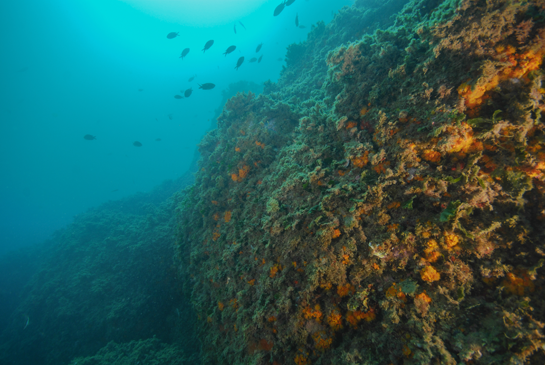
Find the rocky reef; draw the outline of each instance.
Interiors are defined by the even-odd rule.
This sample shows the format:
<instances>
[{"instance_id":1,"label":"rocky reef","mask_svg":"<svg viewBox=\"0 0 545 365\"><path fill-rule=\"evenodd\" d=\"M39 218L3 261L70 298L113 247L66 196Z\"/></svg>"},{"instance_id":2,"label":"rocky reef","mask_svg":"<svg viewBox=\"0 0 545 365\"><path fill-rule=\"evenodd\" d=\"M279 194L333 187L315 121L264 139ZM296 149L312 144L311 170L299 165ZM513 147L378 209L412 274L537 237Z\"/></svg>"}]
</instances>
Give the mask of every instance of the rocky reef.
<instances>
[{"instance_id":1,"label":"rocky reef","mask_svg":"<svg viewBox=\"0 0 545 365\"><path fill-rule=\"evenodd\" d=\"M48 242L36 249L25 251L24 258L30 257L33 262L30 268L14 253L8 259L27 269L28 274L11 285L9 280L19 272L2 260L0 271L4 276L1 297L11 299L9 306L2 302L2 331L0 335L0 363L4 365L99 364L136 364L135 359L147 364L189 364L198 362L200 344L193 334L193 323L197 320L189 302L182 297L173 260L176 231L175 210L179 197L175 192L194 181L189 173L177 180L165 183L149 193L142 193L102 205L76 217L73 223L56 233ZM22 286L15 291L10 286L16 284Z\"/></svg>"},{"instance_id":2,"label":"rocky reef","mask_svg":"<svg viewBox=\"0 0 545 365\"><path fill-rule=\"evenodd\" d=\"M200 143L201 158L195 184L186 190L177 208L179 236L177 254L185 288L197 313L199 333L203 344L203 364L545 364L544 346L545 304L543 295L545 252L545 126L540 116L544 109L545 6L542 1L474 0L414 0L385 2L357 1L353 7L343 9L330 24L314 26L306 43L290 47L287 66L277 84L267 83L264 95L239 94L227 101L216 127ZM369 28L372 19L386 19ZM390 22L387 15L401 9Z\"/></svg>"}]
</instances>

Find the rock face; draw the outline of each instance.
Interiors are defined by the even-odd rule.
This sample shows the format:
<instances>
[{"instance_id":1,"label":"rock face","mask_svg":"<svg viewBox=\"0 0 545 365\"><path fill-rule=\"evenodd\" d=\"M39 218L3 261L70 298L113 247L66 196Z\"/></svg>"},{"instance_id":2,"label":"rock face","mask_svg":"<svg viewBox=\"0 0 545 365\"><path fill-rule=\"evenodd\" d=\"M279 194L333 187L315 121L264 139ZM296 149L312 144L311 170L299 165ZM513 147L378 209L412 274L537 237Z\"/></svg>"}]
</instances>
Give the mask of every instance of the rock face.
<instances>
[{"instance_id":1,"label":"rock face","mask_svg":"<svg viewBox=\"0 0 545 365\"><path fill-rule=\"evenodd\" d=\"M41 256L28 255L35 263L34 274L19 293L19 304L8 307L12 312L0 336L0 363L7 365L31 364L115 364L130 363L136 353L142 355L137 359L154 356L164 359L170 354L176 361L157 362L170 364L193 363L198 356L198 343L194 335L193 324L196 316L181 295L172 259L175 244L177 195L172 193L193 182L189 173L184 178L164 184L151 193L141 194L103 205L77 217L73 223L55 234L51 240L35 251ZM121 362L121 355L129 357L127 362ZM88 359L71 359L94 355ZM6 274L14 275L13 271ZM149 339L130 343L142 339Z\"/></svg>"},{"instance_id":2,"label":"rock face","mask_svg":"<svg viewBox=\"0 0 545 365\"><path fill-rule=\"evenodd\" d=\"M400 2L390 1L369 11L360 6L363 1L341 11L329 25L320 24L311 31L307 42L288 48L287 65L278 84L267 83L264 95L238 94L227 102L215 128L201 142L201 160L195 184L180 203L178 256L185 287L200 318L204 364L306 364L317 363L370 364L403 363L543 363L545 303L539 289L544 285L545 257L545 161L543 57L545 53L545 8L542 1L414 1L408 3L391 23L379 21L400 8ZM371 16L377 23L371 28L362 27Z\"/></svg>"}]
</instances>

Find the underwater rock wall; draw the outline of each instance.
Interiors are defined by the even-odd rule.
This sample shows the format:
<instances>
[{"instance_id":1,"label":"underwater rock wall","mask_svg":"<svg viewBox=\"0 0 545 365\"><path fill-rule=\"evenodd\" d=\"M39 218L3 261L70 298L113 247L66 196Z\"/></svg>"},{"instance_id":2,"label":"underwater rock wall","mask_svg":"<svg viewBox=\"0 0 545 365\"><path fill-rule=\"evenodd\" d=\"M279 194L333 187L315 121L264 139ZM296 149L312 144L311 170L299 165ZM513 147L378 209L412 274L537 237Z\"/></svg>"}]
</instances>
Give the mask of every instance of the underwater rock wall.
<instances>
[{"instance_id":1,"label":"underwater rock wall","mask_svg":"<svg viewBox=\"0 0 545 365\"><path fill-rule=\"evenodd\" d=\"M265 95L239 94L228 101L215 129L206 136L200 146L201 159L195 185L186 191L185 200L180 203L178 257L186 291L191 294L203 343L203 364L367 364L544 363L545 302L542 294L545 266L545 128L541 115L544 109L545 4L541 1L474 0L414 1L406 4L391 26L335 48L322 58L328 74L316 82L307 61L289 62L278 85L266 84ZM327 28L315 37L336 32L335 25L317 26ZM345 9L339 16L364 13ZM308 54L307 45L301 44L300 57Z\"/></svg>"},{"instance_id":2,"label":"underwater rock wall","mask_svg":"<svg viewBox=\"0 0 545 365\"><path fill-rule=\"evenodd\" d=\"M187 300L183 298L172 258L176 232L175 211L178 195L172 193L193 182L188 174L176 181L165 183L150 193L140 194L113 202L106 203L75 218L73 223L58 232L38 252L43 254L35 274L21 291L18 304L0 335L0 364L5 365L97 364L104 363L123 363L121 355L129 357L124 363L134 363L126 352L134 350L141 358L155 356L161 359L171 355L176 361L171 364L195 362L198 357L199 342L193 335L192 327L195 317ZM133 345L124 343L141 339L150 339ZM92 356L88 359L71 360L76 357Z\"/></svg>"}]
</instances>

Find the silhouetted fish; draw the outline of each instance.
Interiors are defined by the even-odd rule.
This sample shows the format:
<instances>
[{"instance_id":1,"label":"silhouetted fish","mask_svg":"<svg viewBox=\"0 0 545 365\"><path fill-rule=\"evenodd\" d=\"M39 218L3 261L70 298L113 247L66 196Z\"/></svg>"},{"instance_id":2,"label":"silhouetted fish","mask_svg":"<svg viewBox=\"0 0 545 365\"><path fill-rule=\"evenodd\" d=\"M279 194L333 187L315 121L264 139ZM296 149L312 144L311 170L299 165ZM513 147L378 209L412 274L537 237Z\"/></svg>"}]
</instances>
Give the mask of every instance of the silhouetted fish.
<instances>
[{"instance_id":1,"label":"silhouetted fish","mask_svg":"<svg viewBox=\"0 0 545 365\"><path fill-rule=\"evenodd\" d=\"M95 140L96 138L97 137L89 134L86 134L83 138L86 140Z\"/></svg>"},{"instance_id":2,"label":"silhouetted fish","mask_svg":"<svg viewBox=\"0 0 545 365\"><path fill-rule=\"evenodd\" d=\"M174 98L177 99L182 99L184 98L180 95L175 95Z\"/></svg>"},{"instance_id":3,"label":"silhouetted fish","mask_svg":"<svg viewBox=\"0 0 545 365\"><path fill-rule=\"evenodd\" d=\"M178 36L179 36L179 32L171 32L167 34L167 38L169 39L173 39Z\"/></svg>"},{"instance_id":4,"label":"silhouetted fish","mask_svg":"<svg viewBox=\"0 0 545 365\"><path fill-rule=\"evenodd\" d=\"M236 64L235 69L237 69L238 71L238 69L242 64L244 62L244 58L243 56L239 58L237 62L237 66Z\"/></svg>"},{"instance_id":5,"label":"silhouetted fish","mask_svg":"<svg viewBox=\"0 0 545 365\"><path fill-rule=\"evenodd\" d=\"M282 58L278 58L277 61L283 61L283 59Z\"/></svg>"},{"instance_id":6,"label":"silhouetted fish","mask_svg":"<svg viewBox=\"0 0 545 365\"><path fill-rule=\"evenodd\" d=\"M205 45L202 51L203 51L203 53L207 50L214 44L214 40L209 40Z\"/></svg>"},{"instance_id":7,"label":"silhouetted fish","mask_svg":"<svg viewBox=\"0 0 545 365\"><path fill-rule=\"evenodd\" d=\"M257 46L256 51L256 53L258 53L262 47L263 43L261 43Z\"/></svg>"},{"instance_id":8,"label":"silhouetted fish","mask_svg":"<svg viewBox=\"0 0 545 365\"><path fill-rule=\"evenodd\" d=\"M225 53L224 52L225 57L226 55L231 53L232 52L236 49L236 46L232 45L233 46L228 47Z\"/></svg>"},{"instance_id":9,"label":"silhouetted fish","mask_svg":"<svg viewBox=\"0 0 545 365\"><path fill-rule=\"evenodd\" d=\"M190 96L192 92L192 88L188 88L190 89L185 90L184 95L186 98Z\"/></svg>"},{"instance_id":10,"label":"silhouetted fish","mask_svg":"<svg viewBox=\"0 0 545 365\"><path fill-rule=\"evenodd\" d=\"M144 90L142 89L138 89L139 92L142 92Z\"/></svg>"},{"instance_id":11,"label":"silhouetted fish","mask_svg":"<svg viewBox=\"0 0 545 365\"><path fill-rule=\"evenodd\" d=\"M157 141L157 142L161 141L161 138L156 138L155 141Z\"/></svg>"},{"instance_id":12,"label":"silhouetted fish","mask_svg":"<svg viewBox=\"0 0 545 365\"><path fill-rule=\"evenodd\" d=\"M141 147L142 145L143 144L137 141L135 141L134 143L133 141L133 145L136 147Z\"/></svg>"},{"instance_id":13,"label":"silhouetted fish","mask_svg":"<svg viewBox=\"0 0 545 365\"><path fill-rule=\"evenodd\" d=\"M173 114L169 114L167 115L169 119L169 120L173 120Z\"/></svg>"},{"instance_id":14,"label":"silhouetted fish","mask_svg":"<svg viewBox=\"0 0 545 365\"><path fill-rule=\"evenodd\" d=\"M287 0L285 4L287 6L289 6L295 2L295 0Z\"/></svg>"},{"instance_id":15,"label":"silhouetted fish","mask_svg":"<svg viewBox=\"0 0 545 365\"><path fill-rule=\"evenodd\" d=\"M196 75L193 76L188 79L188 82L192 82L196 76Z\"/></svg>"},{"instance_id":16,"label":"silhouetted fish","mask_svg":"<svg viewBox=\"0 0 545 365\"><path fill-rule=\"evenodd\" d=\"M258 63L260 63L263 57L263 55L261 55L258 60Z\"/></svg>"},{"instance_id":17,"label":"silhouetted fish","mask_svg":"<svg viewBox=\"0 0 545 365\"><path fill-rule=\"evenodd\" d=\"M181 54L180 58L182 58L182 60L183 60L185 56L189 53L190 49L191 48L185 48Z\"/></svg>"},{"instance_id":18,"label":"silhouetted fish","mask_svg":"<svg viewBox=\"0 0 545 365\"><path fill-rule=\"evenodd\" d=\"M208 90L210 90L214 88L215 86L215 84L211 83L205 83L201 85L199 83L199 89Z\"/></svg>"},{"instance_id":19,"label":"silhouetted fish","mask_svg":"<svg viewBox=\"0 0 545 365\"><path fill-rule=\"evenodd\" d=\"M302 29L306 28L306 26L302 25L300 25L299 28Z\"/></svg>"},{"instance_id":20,"label":"silhouetted fish","mask_svg":"<svg viewBox=\"0 0 545 365\"><path fill-rule=\"evenodd\" d=\"M257 59L258 58L254 57L250 59L249 62L252 63L257 61Z\"/></svg>"},{"instance_id":21,"label":"silhouetted fish","mask_svg":"<svg viewBox=\"0 0 545 365\"><path fill-rule=\"evenodd\" d=\"M299 25L298 14L296 14L295 23L296 27L300 26Z\"/></svg>"},{"instance_id":22,"label":"silhouetted fish","mask_svg":"<svg viewBox=\"0 0 545 365\"><path fill-rule=\"evenodd\" d=\"M283 10L285 6L285 3L283 2L275 8L274 12L274 16L278 16Z\"/></svg>"},{"instance_id":23,"label":"silhouetted fish","mask_svg":"<svg viewBox=\"0 0 545 365\"><path fill-rule=\"evenodd\" d=\"M236 34L237 33L236 30L236 24L235 22L234 26L233 30L234 28L234 33Z\"/></svg>"},{"instance_id":24,"label":"silhouetted fish","mask_svg":"<svg viewBox=\"0 0 545 365\"><path fill-rule=\"evenodd\" d=\"M244 25L240 20L239 23L246 31L246 29Z\"/></svg>"}]
</instances>

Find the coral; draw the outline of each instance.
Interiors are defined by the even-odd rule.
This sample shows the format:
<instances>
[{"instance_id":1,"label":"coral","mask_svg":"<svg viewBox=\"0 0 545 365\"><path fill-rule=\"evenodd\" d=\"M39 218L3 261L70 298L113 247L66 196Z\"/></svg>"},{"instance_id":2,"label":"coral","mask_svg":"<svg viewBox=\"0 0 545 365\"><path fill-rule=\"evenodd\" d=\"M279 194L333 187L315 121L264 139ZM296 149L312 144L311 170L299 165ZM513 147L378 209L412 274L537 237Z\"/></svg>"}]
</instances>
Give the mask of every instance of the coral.
<instances>
[{"instance_id":1,"label":"coral","mask_svg":"<svg viewBox=\"0 0 545 365\"><path fill-rule=\"evenodd\" d=\"M224 219L225 223L228 223L231 219L232 214L231 211L226 211L224 215Z\"/></svg>"},{"instance_id":2,"label":"coral","mask_svg":"<svg viewBox=\"0 0 545 365\"><path fill-rule=\"evenodd\" d=\"M327 318L327 322L329 325L334 331L339 330L343 328L342 321L342 316L337 310L333 310Z\"/></svg>"},{"instance_id":3,"label":"coral","mask_svg":"<svg viewBox=\"0 0 545 365\"><path fill-rule=\"evenodd\" d=\"M423 151L422 156L426 161L434 162L435 163L439 163L441 159L441 153L437 151L429 150L430 149Z\"/></svg>"},{"instance_id":4,"label":"coral","mask_svg":"<svg viewBox=\"0 0 545 365\"><path fill-rule=\"evenodd\" d=\"M233 173L231 174L231 178L233 181L238 182L242 181L248 174L250 169L249 166L245 165L242 166L242 167L238 169L238 175L237 173Z\"/></svg>"},{"instance_id":5,"label":"coral","mask_svg":"<svg viewBox=\"0 0 545 365\"><path fill-rule=\"evenodd\" d=\"M422 280L429 282L432 282L440 280L440 275L434 267L430 266L426 266L420 272Z\"/></svg>"},{"instance_id":6,"label":"coral","mask_svg":"<svg viewBox=\"0 0 545 365\"><path fill-rule=\"evenodd\" d=\"M315 348L319 350L323 351L329 348L334 340L330 337L327 337L325 331L320 331L313 334L312 333L312 337L315 343Z\"/></svg>"},{"instance_id":7,"label":"coral","mask_svg":"<svg viewBox=\"0 0 545 365\"><path fill-rule=\"evenodd\" d=\"M501 283L506 289L509 293L514 294L520 296L534 292L535 286L533 282L526 271L522 270L517 270L513 273L507 273L507 278Z\"/></svg>"}]
</instances>

